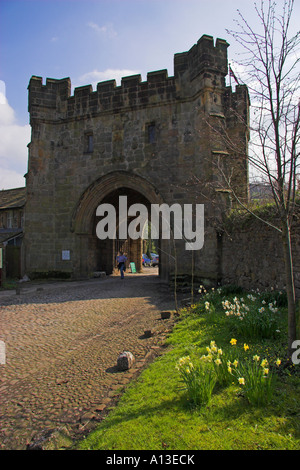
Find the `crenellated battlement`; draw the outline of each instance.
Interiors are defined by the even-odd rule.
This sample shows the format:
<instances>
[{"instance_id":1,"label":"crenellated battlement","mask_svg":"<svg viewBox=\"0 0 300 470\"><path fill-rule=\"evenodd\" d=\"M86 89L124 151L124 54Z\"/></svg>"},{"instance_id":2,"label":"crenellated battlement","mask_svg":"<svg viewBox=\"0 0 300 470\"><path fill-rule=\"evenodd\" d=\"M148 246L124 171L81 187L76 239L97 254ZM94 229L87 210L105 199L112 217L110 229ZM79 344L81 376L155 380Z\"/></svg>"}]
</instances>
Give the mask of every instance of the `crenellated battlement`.
<instances>
[{"instance_id":1,"label":"crenellated battlement","mask_svg":"<svg viewBox=\"0 0 300 470\"><path fill-rule=\"evenodd\" d=\"M116 112L132 108L143 107L171 102L175 100L186 99L193 96L205 87L223 87L225 83L225 77L227 73L227 52L228 42L218 38L215 45L212 36L203 35L199 40L189 51L174 55L174 76L169 77L166 69L147 73L147 81L142 81L141 75L135 75L122 78L121 85L117 87L115 79L98 83L96 91L89 85L75 88L73 97L71 94L71 83L70 78L57 79L47 78L44 86L41 77L35 76L31 77L28 88L29 92L29 102L28 109L30 113L31 119L37 118L51 120L71 119L86 115L94 115L105 112Z\"/></svg>"},{"instance_id":2,"label":"crenellated battlement","mask_svg":"<svg viewBox=\"0 0 300 470\"><path fill-rule=\"evenodd\" d=\"M178 53L174 55L174 74L177 79L186 72L188 72L191 82L198 75L205 70L208 71L222 74L226 76L228 71L227 56L227 49L229 45L225 40L217 38L215 46L213 37L208 35L203 35L193 47L188 52Z\"/></svg>"},{"instance_id":3,"label":"crenellated battlement","mask_svg":"<svg viewBox=\"0 0 300 470\"><path fill-rule=\"evenodd\" d=\"M224 95L224 108L226 116L227 121L227 125L232 125L236 126L239 124L243 126L245 124L249 127L249 117L250 99L249 95L248 88L245 84L240 84L235 87L234 93L231 86L226 87Z\"/></svg>"}]
</instances>

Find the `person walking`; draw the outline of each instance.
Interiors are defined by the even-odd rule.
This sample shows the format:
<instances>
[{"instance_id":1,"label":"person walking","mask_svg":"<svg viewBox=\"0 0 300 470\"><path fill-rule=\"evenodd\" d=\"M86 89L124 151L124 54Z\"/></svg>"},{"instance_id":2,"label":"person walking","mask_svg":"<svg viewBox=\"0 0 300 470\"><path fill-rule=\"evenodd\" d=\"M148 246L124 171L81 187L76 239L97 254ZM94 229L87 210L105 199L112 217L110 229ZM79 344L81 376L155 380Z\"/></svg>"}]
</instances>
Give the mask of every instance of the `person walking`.
<instances>
[{"instance_id":1,"label":"person walking","mask_svg":"<svg viewBox=\"0 0 300 470\"><path fill-rule=\"evenodd\" d=\"M124 252L119 252L119 255L117 257L118 268L120 271L121 279L124 279L124 272L126 268L126 264L127 258L123 253Z\"/></svg>"}]
</instances>

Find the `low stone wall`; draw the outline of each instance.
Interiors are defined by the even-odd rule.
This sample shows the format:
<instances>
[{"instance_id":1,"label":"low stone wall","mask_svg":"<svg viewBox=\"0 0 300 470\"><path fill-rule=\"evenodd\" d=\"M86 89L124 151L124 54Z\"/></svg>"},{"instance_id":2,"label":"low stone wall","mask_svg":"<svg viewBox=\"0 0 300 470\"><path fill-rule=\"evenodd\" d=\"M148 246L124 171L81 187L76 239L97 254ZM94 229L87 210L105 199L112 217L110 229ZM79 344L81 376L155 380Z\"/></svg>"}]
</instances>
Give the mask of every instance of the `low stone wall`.
<instances>
[{"instance_id":1,"label":"low stone wall","mask_svg":"<svg viewBox=\"0 0 300 470\"><path fill-rule=\"evenodd\" d=\"M251 289L270 290L271 288L278 289L285 289L286 284L282 240L279 232L257 219L250 216L245 220L240 223L236 219L223 235L220 255L222 284L232 284L239 285L247 289ZM296 296L300 299L300 226L299 221L294 224L292 238L293 258L295 278Z\"/></svg>"}]
</instances>

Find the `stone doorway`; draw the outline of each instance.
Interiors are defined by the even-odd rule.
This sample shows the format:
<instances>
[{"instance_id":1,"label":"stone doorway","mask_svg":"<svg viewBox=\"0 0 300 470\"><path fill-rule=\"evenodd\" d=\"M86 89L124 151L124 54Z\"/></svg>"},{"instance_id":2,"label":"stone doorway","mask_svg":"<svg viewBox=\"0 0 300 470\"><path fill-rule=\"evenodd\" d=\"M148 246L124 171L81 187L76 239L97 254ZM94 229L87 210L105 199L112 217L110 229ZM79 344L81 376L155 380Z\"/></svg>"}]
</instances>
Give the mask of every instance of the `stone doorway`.
<instances>
[{"instance_id":1,"label":"stone doorway","mask_svg":"<svg viewBox=\"0 0 300 470\"><path fill-rule=\"evenodd\" d=\"M137 191L126 187L121 187L111 192L98 203L101 204L110 204L115 208L117 217L117 231L115 239L98 240L96 233L96 226L100 218L94 214L93 226L92 230L93 238L97 238L91 244L91 250L90 255L91 261L94 265L96 271L104 271L108 274L115 272L117 267L116 258L119 252L121 251L125 253L127 257L127 269L130 269L130 263L134 262L137 272L142 272L142 262L143 242L143 238L135 239L128 237L125 239L119 237L119 226L121 221L119 219L119 196L126 196L128 208L134 204L142 204L147 208L149 215L151 210L149 201L147 198ZM134 217L127 217L127 220L125 221L127 228Z\"/></svg>"},{"instance_id":2,"label":"stone doorway","mask_svg":"<svg viewBox=\"0 0 300 470\"><path fill-rule=\"evenodd\" d=\"M118 220L120 196L127 196L127 208L135 204L142 204L146 207L150 218L151 210L151 204L162 204L163 201L158 192L151 184L141 177L125 172L116 172L105 177L94 183L85 191L74 212L72 222L72 229L77 235L77 247L78 271L81 277L89 277L94 271L105 271L108 275L117 271L116 257L119 251L124 251L128 259L128 269L131 262L135 262L136 272L142 272L142 255L145 244L142 238L135 239L127 238L128 239L119 238L118 234L120 221ZM110 204L115 208L117 217L117 232L114 239L98 239L96 232L96 228L100 218L96 214L97 207L101 204ZM168 258L165 240L157 240L157 245L159 257L159 266L158 273L161 278L167 278L168 266ZM126 222L128 226L133 218L128 217Z\"/></svg>"}]
</instances>

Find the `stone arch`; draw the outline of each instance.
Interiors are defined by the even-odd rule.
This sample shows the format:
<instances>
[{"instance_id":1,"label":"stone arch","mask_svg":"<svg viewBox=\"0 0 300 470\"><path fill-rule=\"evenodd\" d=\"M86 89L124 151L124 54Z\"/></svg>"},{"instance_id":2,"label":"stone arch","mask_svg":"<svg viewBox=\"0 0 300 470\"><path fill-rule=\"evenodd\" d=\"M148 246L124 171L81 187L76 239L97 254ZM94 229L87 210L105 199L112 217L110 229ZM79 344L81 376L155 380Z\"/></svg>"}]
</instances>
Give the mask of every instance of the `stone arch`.
<instances>
[{"instance_id":1,"label":"stone arch","mask_svg":"<svg viewBox=\"0 0 300 470\"><path fill-rule=\"evenodd\" d=\"M106 271L109 275L113 270L113 265L115 258L118 243L108 239L104 240L97 239L95 231L96 209L100 203L107 202L112 204L117 208L119 200L119 195L128 195L128 207L132 204L138 202L147 206L149 216L151 204L161 204L164 202L162 197L153 184L141 176L125 171L114 171L99 178L92 183L82 194L74 209L71 221L71 231L75 234L77 241L77 251L79 255L77 270L84 276L88 275L93 271L100 269ZM136 262L137 268L141 268L142 241L129 241L131 255L130 260ZM166 251L165 246L166 240L159 241L161 251L159 273L161 277L166 278L167 259L165 255ZM139 242L139 247L135 244ZM136 255L132 255L133 250Z\"/></svg>"},{"instance_id":2,"label":"stone arch","mask_svg":"<svg viewBox=\"0 0 300 470\"><path fill-rule=\"evenodd\" d=\"M95 212L95 210L102 200L113 191L123 187L137 191L152 204L163 204L163 199L154 185L141 176L125 171L114 171L94 181L84 192L80 198L74 209L71 221L71 232L74 232L78 234L89 234L91 221Z\"/></svg>"}]
</instances>

